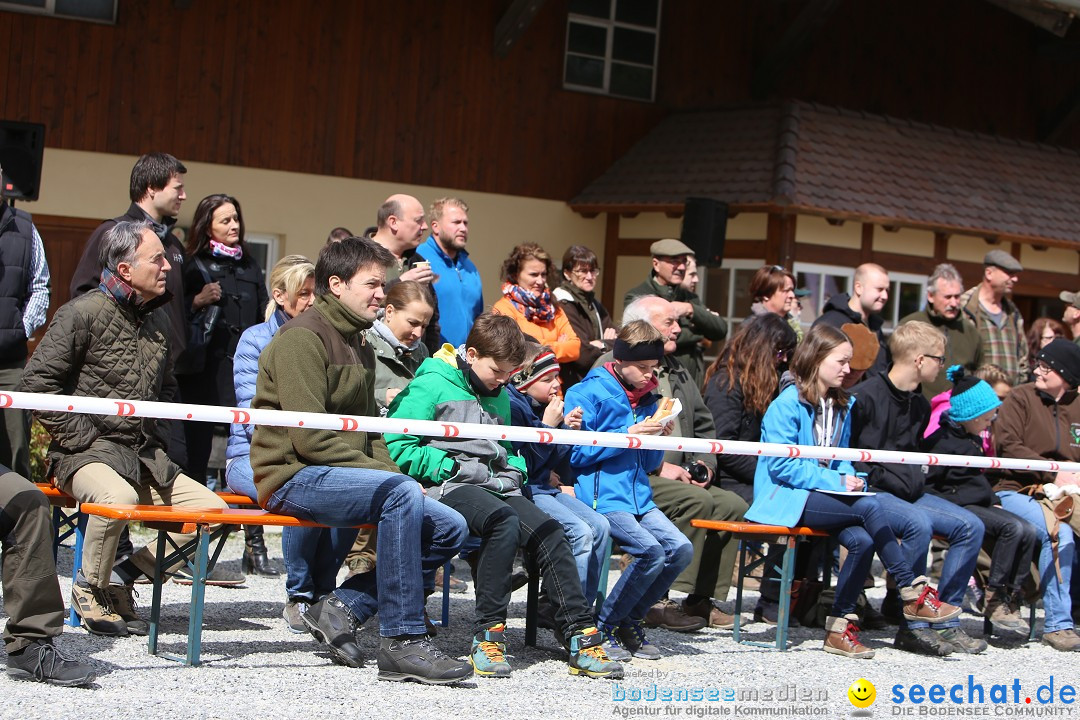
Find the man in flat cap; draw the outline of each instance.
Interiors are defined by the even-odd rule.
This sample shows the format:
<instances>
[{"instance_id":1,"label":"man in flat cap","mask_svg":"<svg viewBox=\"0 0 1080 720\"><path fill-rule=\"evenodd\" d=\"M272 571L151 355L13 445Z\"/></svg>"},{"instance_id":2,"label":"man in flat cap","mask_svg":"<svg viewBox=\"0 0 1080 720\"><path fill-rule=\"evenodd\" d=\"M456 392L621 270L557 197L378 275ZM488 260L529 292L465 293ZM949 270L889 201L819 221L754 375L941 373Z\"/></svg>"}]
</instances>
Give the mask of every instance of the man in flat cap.
<instances>
[{"instance_id":1,"label":"man in flat cap","mask_svg":"<svg viewBox=\"0 0 1080 720\"><path fill-rule=\"evenodd\" d=\"M961 298L961 303L967 315L974 319L982 339L983 362L999 365L1014 384L1026 383L1028 375L1028 346L1025 338L1024 321L1018 309L1009 297L1023 268L1020 262L1003 250L988 251L984 259L984 275L980 284L966 291Z\"/></svg>"},{"instance_id":2,"label":"man in flat cap","mask_svg":"<svg viewBox=\"0 0 1080 720\"><path fill-rule=\"evenodd\" d=\"M1065 325L1069 328L1075 342L1080 346L1080 291L1076 292L1063 291L1059 294L1059 298L1066 304L1062 320Z\"/></svg>"},{"instance_id":3,"label":"man in flat cap","mask_svg":"<svg viewBox=\"0 0 1080 720\"><path fill-rule=\"evenodd\" d=\"M705 306L698 295L680 286L687 273L688 261L695 256L693 250L679 240L670 238L657 241L651 245L652 269L649 279L629 291L624 298L624 307L632 302L636 297L655 295L671 302L679 315L679 323L682 329L677 339L674 355L690 373L699 388L703 383L705 367L702 340L718 341L726 338L727 328L724 320Z\"/></svg>"}]
</instances>

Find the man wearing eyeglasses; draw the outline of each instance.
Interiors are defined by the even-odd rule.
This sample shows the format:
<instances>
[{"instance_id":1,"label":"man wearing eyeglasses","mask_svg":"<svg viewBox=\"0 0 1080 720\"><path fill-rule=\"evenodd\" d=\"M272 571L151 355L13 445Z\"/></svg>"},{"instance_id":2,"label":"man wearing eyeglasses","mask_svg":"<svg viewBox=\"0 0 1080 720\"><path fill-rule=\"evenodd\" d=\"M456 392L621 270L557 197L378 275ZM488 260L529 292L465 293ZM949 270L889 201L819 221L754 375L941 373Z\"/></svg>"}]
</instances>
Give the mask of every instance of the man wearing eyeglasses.
<instances>
[{"instance_id":1,"label":"man wearing eyeglasses","mask_svg":"<svg viewBox=\"0 0 1080 720\"><path fill-rule=\"evenodd\" d=\"M983 362L997 365L1002 368L1015 385L1026 382L1028 375L1028 357L1029 349L1026 341L1023 318L1010 297L1023 267L1016 259L1003 250L992 250L984 256L984 274L980 284L966 291L961 298L962 308L973 317L982 339L984 357Z\"/></svg>"},{"instance_id":2,"label":"man wearing eyeglasses","mask_svg":"<svg viewBox=\"0 0 1080 720\"><path fill-rule=\"evenodd\" d=\"M983 362L982 340L973 318L963 308L960 300L964 290L962 278L956 268L952 264L944 263L935 267L927 282L926 307L901 319L899 325L914 321L926 322L934 326L947 337L944 366L962 365L969 373L973 373ZM943 372L935 379L922 382L922 391L928 400L953 387Z\"/></svg>"},{"instance_id":3,"label":"man wearing eyeglasses","mask_svg":"<svg viewBox=\"0 0 1080 720\"><path fill-rule=\"evenodd\" d=\"M674 305L682 329L676 341L676 350L674 355L690 373L698 387L702 385L705 369L703 340L716 341L724 339L727 334L727 323L716 313L708 309L698 295L680 286L686 277L689 260L695 256L693 250L679 240L670 238L657 241L651 245L652 271L648 280L628 292L624 298L624 307L639 297L653 295L663 298Z\"/></svg>"}]
</instances>

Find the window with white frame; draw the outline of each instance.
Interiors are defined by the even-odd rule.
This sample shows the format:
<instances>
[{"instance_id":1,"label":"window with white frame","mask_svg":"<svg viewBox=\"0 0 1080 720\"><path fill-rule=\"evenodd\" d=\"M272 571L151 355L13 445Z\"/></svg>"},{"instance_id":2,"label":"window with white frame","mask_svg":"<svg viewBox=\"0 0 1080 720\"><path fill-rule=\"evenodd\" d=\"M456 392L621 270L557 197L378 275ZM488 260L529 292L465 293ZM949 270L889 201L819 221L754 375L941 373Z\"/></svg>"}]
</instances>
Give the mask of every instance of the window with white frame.
<instances>
[{"instance_id":1,"label":"window with white frame","mask_svg":"<svg viewBox=\"0 0 1080 720\"><path fill-rule=\"evenodd\" d=\"M752 300L749 293L750 284L758 269L764 264L762 260L725 259L721 268L711 267L704 273L699 267L700 283L698 292L707 307L725 319L729 328L729 337L733 334L739 323L751 315Z\"/></svg>"},{"instance_id":2,"label":"window with white frame","mask_svg":"<svg viewBox=\"0 0 1080 720\"><path fill-rule=\"evenodd\" d=\"M564 88L652 102L655 96L656 73L661 5L662 0L570 0L569 6L564 74Z\"/></svg>"},{"instance_id":3,"label":"window with white frame","mask_svg":"<svg viewBox=\"0 0 1080 720\"><path fill-rule=\"evenodd\" d=\"M244 241L249 254L255 258L262 269L268 282L272 268L278 261L279 236L273 234L245 233Z\"/></svg>"},{"instance_id":4,"label":"window with white frame","mask_svg":"<svg viewBox=\"0 0 1080 720\"><path fill-rule=\"evenodd\" d=\"M801 323L807 328L820 316L825 305L833 295L852 292L854 268L795 262L794 267L796 278L796 287L810 291L809 295L801 299L802 308ZM889 272L890 286L889 298L881 313L884 320L883 329L888 332L895 328L901 318L922 308L925 296L927 276L904 273Z\"/></svg>"},{"instance_id":5,"label":"window with white frame","mask_svg":"<svg viewBox=\"0 0 1080 720\"><path fill-rule=\"evenodd\" d=\"M0 10L4 10L54 16L110 24L115 24L117 0L0 0Z\"/></svg>"}]
</instances>

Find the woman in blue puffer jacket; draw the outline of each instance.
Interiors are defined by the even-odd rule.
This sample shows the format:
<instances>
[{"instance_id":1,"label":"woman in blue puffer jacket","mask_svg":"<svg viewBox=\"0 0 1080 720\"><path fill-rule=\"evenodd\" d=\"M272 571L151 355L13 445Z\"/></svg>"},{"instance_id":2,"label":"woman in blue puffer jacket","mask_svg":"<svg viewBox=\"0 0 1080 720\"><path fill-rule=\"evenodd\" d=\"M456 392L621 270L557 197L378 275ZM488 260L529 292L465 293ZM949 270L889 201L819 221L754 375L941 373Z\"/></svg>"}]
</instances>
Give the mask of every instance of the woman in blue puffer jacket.
<instances>
[{"instance_id":1,"label":"woman in blue puffer jacket","mask_svg":"<svg viewBox=\"0 0 1080 720\"><path fill-rule=\"evenodd\" d=\"M237 407L248 408L255 393L259 356L262 350L271 340L281 325L305 311L314 300L314 265L305 256L290 255L281 259L272 270L270 278L271 298L266 307L265 322L250 327L241 334L233 359L234 387ZM226 481L231 491L246 495L257 503L257 496L249 456L253 426L233 423L230 427L230 434L226 451ZM271 576L280 574L269 562L261 526L245 526L245 550L242 561L245 572ZM283 544L287 546L286 535L290 530L286 528L283 532Z\"/></svg>"},{"instance_id":2,"label":"woman in blue puffer jacket","mask_svg":"<svg viewBox=\"0 0 1080 720\"><path fill-rule=\"evenodd\" d=\"M906 619L939 622L958 616L961 609L938 600L926 577L915 577L898 544L881 507L873 494L847 495L838 493L866 491L866 481L856 475L849 461L821 461L793 454L782 457L763 457L756 467L753 504L745 515L748 521L787 527L806 526L835 533L848 554L837 580L834 604L826 621L825 652L857 658L872 658L875 652L859 642L855 611L857 597L868 574L875 550L899 587ZM841 387L850 370L852 343L841 330L822 324L811 329L792 357L790 369L793 380L769 406L762 421L762 443L828 447L847 447L850 438L851 408L854 402Z\"/></svg>"}]
</instances>

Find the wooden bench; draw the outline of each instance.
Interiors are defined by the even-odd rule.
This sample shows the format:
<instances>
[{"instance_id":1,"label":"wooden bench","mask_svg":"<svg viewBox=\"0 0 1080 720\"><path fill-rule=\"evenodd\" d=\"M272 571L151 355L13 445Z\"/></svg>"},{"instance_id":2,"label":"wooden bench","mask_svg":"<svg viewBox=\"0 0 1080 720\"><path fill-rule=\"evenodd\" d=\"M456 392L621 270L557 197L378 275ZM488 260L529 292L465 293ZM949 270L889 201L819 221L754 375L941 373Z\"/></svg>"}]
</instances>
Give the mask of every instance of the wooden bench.
<instances>
[{"instance_id":1,"label":"wooden bench","mask_svg":"<svg viewBox=\"0 0 1080 720\"><path fill-rule=\"evenodd\" d=\"M217 508L203 509L187 507L147 505L114 505L94 503L81 503L81 511L84 515L139 522L156 527L158 533L148 647L150 653L190 665L198 665L200 661L202 624L206 577L209 567L219 556L229 526L244 525L295 527L327 527L320 524L262 510L250 509ZM186 655L182 657L158 652L158 637L164 569L179 561L185 563L192 575L192 589ZM179 546L168 536L168 532L175 532L180 528L195 535L191 541ZM212 558L210 554L210 541L220 539ZM166 555L166 543L173 545L174 551Z\"/></svg>"},{"instance_id":2,"label":"wooden bench","mask_svg":"<svg viewBox=\"0 0 1080 720\"><path fill-rule=\"evenodd\" d=\"M729 533L739 538L739 570L737 580L733 638L738 643L772 648L771 644L741 640L740 634L743 588L744 578L752 571L766 561L766 555L761 555L747 565L744 550L749 549L757 554L755 549L746 547L746 542L785 542L785 548L782 566L774 569L779 570L781 583L775 648L786 651L790 605L790 591L793 580L795 552L799 541L812 538L828 537L830 533L803 526L791 528L750 522L718 521L694 518L690 523L695 527ZM1029 642L1034 641L1036 636L1036 599L1029 603ZM984 618L984 635L988 638L993 631L989 618ZM934 535L935 540L948 541L943 537Z\"/></svg>"},{"instance_id":3,"label":"wooden bench","mask_svg":"<svg viewBox=\"0 0 1080 720\"><path fill-rule=\"evenodd\" d=\"M752 571L766 562L767 556L761 555L747 564L745 550L754 550L749 543L781 543L785 545L782 565L778 567L780 581L779 606L775 647L783 651L787 649L787 642L790 611L791 589L793 580L796 549L800 542L815 538L828 538L830 533L803 526L793 528L740 521L717 521L702 519L694 519L690 522L694 527L729 533L739 540L738 555L739 559L734 616L733 638L736 643L772 648L773 644L751 641L742 639L741 622L744 578Z\"/></svg>"}]
</instances>

